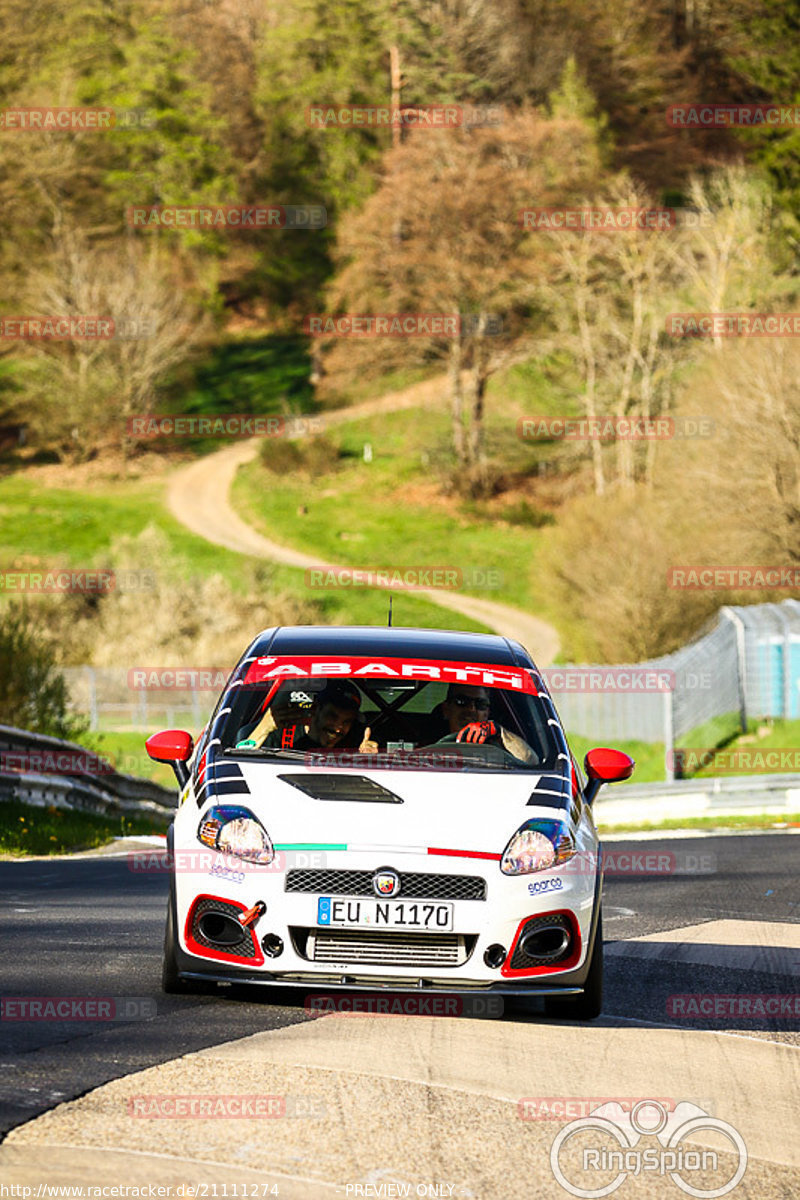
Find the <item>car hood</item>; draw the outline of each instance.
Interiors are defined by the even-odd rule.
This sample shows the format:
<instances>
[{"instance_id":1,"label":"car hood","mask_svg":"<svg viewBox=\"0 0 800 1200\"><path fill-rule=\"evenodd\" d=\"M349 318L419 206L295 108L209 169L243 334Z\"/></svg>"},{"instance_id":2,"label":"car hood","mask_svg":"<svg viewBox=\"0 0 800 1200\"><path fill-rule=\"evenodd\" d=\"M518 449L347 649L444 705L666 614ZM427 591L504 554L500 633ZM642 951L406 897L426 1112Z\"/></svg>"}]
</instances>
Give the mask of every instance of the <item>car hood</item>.
<instances>
[{"instance_id":1,"label":"car hood","mask_svg":"<svg viewBox=\"0 0 800 1200\"><path fill-rule=\"evenodd\" d=\"M264 824L275 847L378 847L410 850L436 848L500 854L517 827L534 816L557 817L569 809L563 798L566 781L555 773L520 773L483 771L339 770L312 769L293 763L236 761L217 764L201 800L222 804L239 804L251 808Z\"/></svg>"}]
</instances>

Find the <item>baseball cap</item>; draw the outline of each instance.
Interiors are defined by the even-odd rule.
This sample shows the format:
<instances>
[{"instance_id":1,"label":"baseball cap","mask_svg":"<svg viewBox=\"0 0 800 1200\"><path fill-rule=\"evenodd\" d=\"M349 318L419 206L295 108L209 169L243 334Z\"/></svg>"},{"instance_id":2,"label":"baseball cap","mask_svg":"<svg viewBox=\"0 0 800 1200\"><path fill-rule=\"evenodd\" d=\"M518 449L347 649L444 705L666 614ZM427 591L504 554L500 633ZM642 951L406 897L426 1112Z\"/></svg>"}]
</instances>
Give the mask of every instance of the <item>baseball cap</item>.
<instances>
[{"instance_id":1,"label":"baseball cap","mask_svg":"<svg viewBox=\"0 0 800 1200\"><path fill-rule=\"evenodd\" d=\"M361 694L355 686L345 681L337 680L328 683L318 695L318 702L320 706L327 703L332 704L341 709L353 711L360 709L361 701Z\"/></svg>"}]
</instances>

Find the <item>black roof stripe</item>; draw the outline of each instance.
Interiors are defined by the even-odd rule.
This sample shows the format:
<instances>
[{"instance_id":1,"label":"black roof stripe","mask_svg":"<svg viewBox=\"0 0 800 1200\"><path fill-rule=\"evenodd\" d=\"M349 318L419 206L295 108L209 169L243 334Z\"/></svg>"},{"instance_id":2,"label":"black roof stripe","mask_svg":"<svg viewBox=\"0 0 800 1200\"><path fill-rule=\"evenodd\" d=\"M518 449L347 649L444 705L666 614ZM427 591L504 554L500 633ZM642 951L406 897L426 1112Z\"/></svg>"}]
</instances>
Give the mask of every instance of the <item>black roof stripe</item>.
<instances>
[{"instance_id":1,"label":"black roof stripe","mask_svg":"<svg viewBox=\"0 0 800 1200\"><path fill-rule=\"evenodd\" d=\"M521 667L535 665L519 644L498 635L398 627L366 626L354 627L306 626L302 627L284 627L266 631L255 640L249 652L258 656L318 655L322 656L395 657L474 662Z\"/></svg>"}]
</instances>

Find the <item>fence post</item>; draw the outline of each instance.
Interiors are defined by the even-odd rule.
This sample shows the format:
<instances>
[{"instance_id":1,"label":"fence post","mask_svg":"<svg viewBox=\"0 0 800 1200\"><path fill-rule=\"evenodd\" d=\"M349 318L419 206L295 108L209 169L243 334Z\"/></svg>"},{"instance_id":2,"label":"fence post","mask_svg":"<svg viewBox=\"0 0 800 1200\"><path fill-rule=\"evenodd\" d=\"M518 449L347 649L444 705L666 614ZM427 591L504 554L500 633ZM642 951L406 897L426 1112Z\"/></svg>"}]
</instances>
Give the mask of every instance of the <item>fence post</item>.
<instances>
[{"instance_id":1,"label":"fence post","mask_svg":"<svg viewBox=\"0 0 800 1200\"><path fill-rule=\"evenodd\" d=\"M94 668L90 666L85 666L88 677L89 701L90 729L95 732L99 728L98 713L96 675Z\"/></svg>"},{"instance_id":2,"label":"fence post","mask_svg":"<svg viewBox=\"0 0 800 1200\"><path fill-rule=\"evenodd\" d=\"M783 683L782 696L783 718L789 720L791 713L792 654L791 626L788 615L782 608L778 608L778 615L783 627Z\"/></svg>"},{"instance_id":3,"label":"fence post","mask_svg":"<svg viewBox=\"0 0 800 1200\"><path fill-rule=\"evenodd\" d=\"M737 674L740 710L740 724L743 733L747 731L747 697L746 692L747 670L745 631L744 622L731 606L723 606L720 611L720 616L726 618L731 621L735 629L737 653Z\"/></svg>"},{"instance_id":4,"label":"fence post","mask_svg":"<svg viewBox=\"0 0 800 1200\"><path fill-rule=\"evenodd\" d=\"M665 754L665 769L667 782L674 782L675 778L674 761L675 763L674 746L673 695L672 690L668 689L664 694L664 732Z\"/></svg>"}]
</instances>

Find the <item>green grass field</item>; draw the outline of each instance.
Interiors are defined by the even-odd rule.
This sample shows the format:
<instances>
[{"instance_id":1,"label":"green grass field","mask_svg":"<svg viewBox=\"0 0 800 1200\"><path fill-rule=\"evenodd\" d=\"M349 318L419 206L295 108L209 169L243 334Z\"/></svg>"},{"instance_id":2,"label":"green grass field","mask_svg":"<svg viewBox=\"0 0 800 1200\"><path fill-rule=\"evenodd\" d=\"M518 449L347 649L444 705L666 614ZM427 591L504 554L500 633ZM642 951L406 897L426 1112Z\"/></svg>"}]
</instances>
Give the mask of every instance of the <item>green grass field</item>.
<instances>
[{"instance_id":1,"label":"green grass field","mask_svg":"<svg viewBox=\"0 0 800 1200\"><path fill-rule=\"evenodd\" d=\"M328 470L308 476L267 471L258 458L239 471L231 495L237 511L267 536L287 546L301 546L331 563L372 568L446 567L458 571L459 590L541 613L545 601L537 592L536 562L542 537L540 529L514 523L477 506L439 499L435 483L448 435L445 417L428 413L423 423L414 410L354 421L329 435L342 455ZM371 447L372 460L364 462L364 447Z\"/></svg>"},{"instance_id":2,"label":"green grass field","mask_svg":"<svg viewBox=\"0 0 800 1200\"><path fill-rule=\"evenodd\" d=\"M113 818L52 807L41 808L10 800L0 804L0 854L16 857L50 855L90 849L104 845L117 836L128 836L138 834L163 834L168 822L166 817L161 823L148 817L125 817Z\"/></svg>"},{"instance_id":3,"label":"green grass field","mask_svg":"<svg viewBox=\"0 0 800 1200\"><path fill-rule=\"evenodd\" d=\"M90 490L46 487L18 474L0 478L0 563L4 569L55 566L79 567L100 566L115 540L123 535L135 536L151 525L168 539L170 563L187 575L207 575L219 571L236 592L244 589L243 565L261 562L214 545L184 529L164 508L164 481L121 480L107 485L97 485ZM276 591L285 591L316 607L315 619L324 624L385 624L388 610L386 593L376 589L309 593L301 570L270 563L270 586ZM486 627L408 593L395 608L394 623L398 625L481 631ZM242 630L243 646L254 631Z\"/></svg>"}]
</instances>

